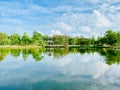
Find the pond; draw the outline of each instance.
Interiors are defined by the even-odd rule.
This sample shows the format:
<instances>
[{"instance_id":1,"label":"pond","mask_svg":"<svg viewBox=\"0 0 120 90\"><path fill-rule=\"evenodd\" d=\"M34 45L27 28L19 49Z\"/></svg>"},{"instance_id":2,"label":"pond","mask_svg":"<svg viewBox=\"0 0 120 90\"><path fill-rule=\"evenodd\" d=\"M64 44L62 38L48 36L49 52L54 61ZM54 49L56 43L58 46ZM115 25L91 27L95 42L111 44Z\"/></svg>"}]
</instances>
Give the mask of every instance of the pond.
<instances>
[{"instance_id":1,"label":"pond","mask_svg":"<svg viewBox=\"0 0 120 90\"><path fill-rule=\"evenodd\" d=\"M0 49L0 90L119 90L120 86L120 50L116 50L106 49L105 48L101 49L89 49L69 48L36 48L32 49Z\"/></svg>"}]
</instances>

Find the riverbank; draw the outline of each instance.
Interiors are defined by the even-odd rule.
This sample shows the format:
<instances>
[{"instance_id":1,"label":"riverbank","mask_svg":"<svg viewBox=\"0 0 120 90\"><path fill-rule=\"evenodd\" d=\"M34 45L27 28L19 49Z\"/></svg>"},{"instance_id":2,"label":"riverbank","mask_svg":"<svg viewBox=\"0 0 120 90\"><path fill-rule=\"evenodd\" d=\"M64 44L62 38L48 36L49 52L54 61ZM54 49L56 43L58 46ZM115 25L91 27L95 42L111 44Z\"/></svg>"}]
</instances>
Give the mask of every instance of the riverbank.
<instances>
[{"instance_id":1,"label":"riverbank","mask_svg":"<svg viewBox=\"0 0 120 90\"><path fill-rule=\"evenodd\" d=\"M86 45L82 46L78 45L69 45L65 46L63 45L59 45L45 46L33 46L35 45L31 46L33 45L23 46L18 46L14 45L12 46L0 46L0 48L7 48L16 49L20 49L29 48L27 49L36 48L78 48L85 49L98 48L109 48L116 49L120 49L120 46L90 46Z\"/></svg>"},{"instance_id":2,"label":"riverbank","mask_svg":"<svg viewBox=\"0 0 120 90\"><path fill-rule=\"evenodd\" d=\"M111 46L98 46L86 45L81 45L83 46L77 45L66 45L68 46L60 45L53 45L51 46L45 46L45 48L67 48L65 47L70 48L84 48L82 49L86 48L84 49L91 48L109 48Z\"/></svg>"},{"instance_id":3,"label":"riverbank","mask_svg":"<svg viewBox=\"0 0 120 90\"><path fill-rule=\"evenodd\" d=\"M42 46L0 46L0 48L7 48L16 49L20 49L29 48L27 49L34 48L42 48Z\"/></svg>"}]
</instances>

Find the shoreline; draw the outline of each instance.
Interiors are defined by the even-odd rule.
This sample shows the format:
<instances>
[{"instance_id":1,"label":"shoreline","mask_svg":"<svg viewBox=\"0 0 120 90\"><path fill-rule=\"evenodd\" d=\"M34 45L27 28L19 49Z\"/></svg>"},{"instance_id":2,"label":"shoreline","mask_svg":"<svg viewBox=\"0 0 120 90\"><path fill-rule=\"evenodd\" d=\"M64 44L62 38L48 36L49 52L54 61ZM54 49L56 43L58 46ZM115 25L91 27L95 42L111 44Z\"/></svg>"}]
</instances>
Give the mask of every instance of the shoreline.
<instances>
[{"instance_id":1,"label":"shoreline","mask_svg":"<svg viewBox=\"0 0 120 90\"><path fill-rule=\"evenodd\" d=\"M10 49L8 48L13 49L20 49L29 48L27 49L32 48L42 48L42 46L0 46L0 50L1 48L5 49L3 48L7 48Z\"/></svg>"},{"instance_id":2,"label":"shoreline","mask_svg":"<svg viewBox=\"0 0 120 90\"><path fill-rule=\"evenodd\" d=\"M28 46L30 45L26 46L17 46L15 45L11 46L13 45L7 46L8 45L4 46L0 46L0 48L7 48L16 49L14 48L18 49L21 48L19 49L30 48L78 48L85 49L98 48L107 48L120 49L120 46L112 46L114 47L110 46L88 46L84 45L86 46L74 45L66 45L68 46L60 45L46 46L33 46L35 45L31 46L32 45Z\"/></svg>"}]
</instances>

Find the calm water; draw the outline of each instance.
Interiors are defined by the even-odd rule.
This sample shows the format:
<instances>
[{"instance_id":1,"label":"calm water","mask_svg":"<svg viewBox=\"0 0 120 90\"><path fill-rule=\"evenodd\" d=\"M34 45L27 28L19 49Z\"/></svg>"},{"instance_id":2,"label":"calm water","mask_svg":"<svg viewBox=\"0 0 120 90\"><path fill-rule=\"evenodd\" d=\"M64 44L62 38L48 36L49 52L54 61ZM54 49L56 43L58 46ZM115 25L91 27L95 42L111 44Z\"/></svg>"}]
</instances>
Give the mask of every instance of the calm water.
<instances>
[{"instance_id":1,"label":"calm water","mask_svg":"<svg viewBox=\"0 0 120 90\"><path fill-rule=\"evenodd\" d=\"M63 48L65 49L0 49L0 90L120 90L120 64L119 66L120 60L120 51L118 50L100 49L94 50L96 49L89 50L73 49L75 48L71 49Z\"/></svg>"}]
</instances>

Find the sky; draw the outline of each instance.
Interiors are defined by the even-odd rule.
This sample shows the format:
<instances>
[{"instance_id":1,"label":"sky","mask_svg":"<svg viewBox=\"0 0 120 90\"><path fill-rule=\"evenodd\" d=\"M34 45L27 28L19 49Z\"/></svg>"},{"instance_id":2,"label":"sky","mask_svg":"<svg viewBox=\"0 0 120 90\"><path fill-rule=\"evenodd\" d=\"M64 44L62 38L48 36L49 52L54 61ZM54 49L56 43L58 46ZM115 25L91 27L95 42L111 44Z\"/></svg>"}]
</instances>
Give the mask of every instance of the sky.
<instances>
[{"instance_id":1,"label":"sky","mask_svg":"<svg viewBox=\"0 0 120 90\"><path fill-rule=\"evenodd\" d=\"M35 31L37 31L45 35L52 35L56 34L65 35L63 34L74 36L79 36L90 37L94 35L96 37L103 35L107 30L112 29L113 31L117 31L120 30L120 0L0 0L0 32L3 32L9 34L17 33L22 34L25 32L27 32L30 36Z\"/></svg>"}]
</instances>

